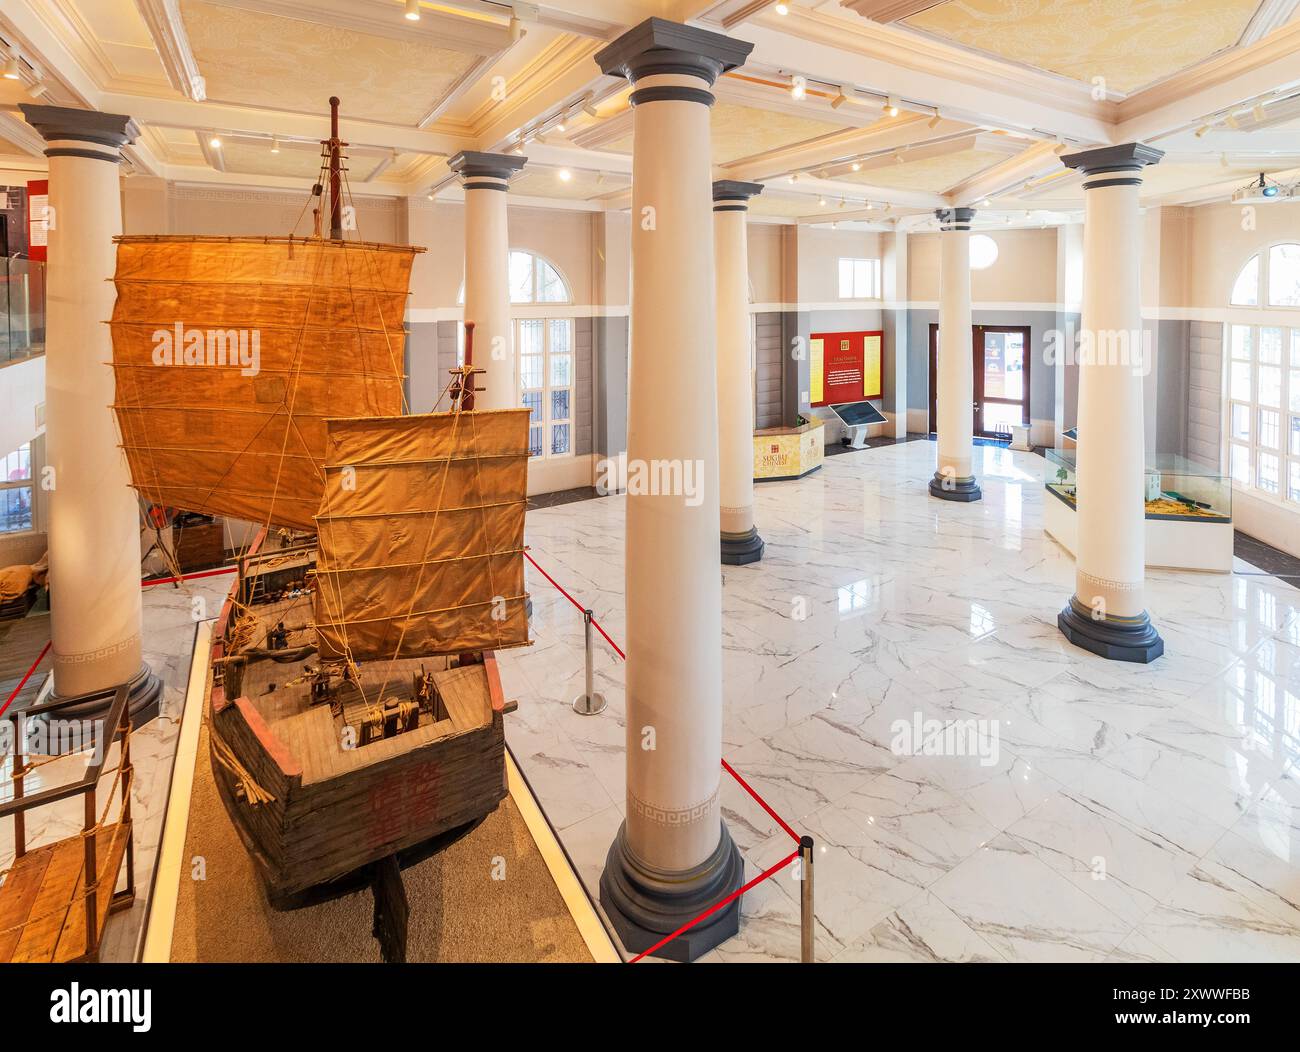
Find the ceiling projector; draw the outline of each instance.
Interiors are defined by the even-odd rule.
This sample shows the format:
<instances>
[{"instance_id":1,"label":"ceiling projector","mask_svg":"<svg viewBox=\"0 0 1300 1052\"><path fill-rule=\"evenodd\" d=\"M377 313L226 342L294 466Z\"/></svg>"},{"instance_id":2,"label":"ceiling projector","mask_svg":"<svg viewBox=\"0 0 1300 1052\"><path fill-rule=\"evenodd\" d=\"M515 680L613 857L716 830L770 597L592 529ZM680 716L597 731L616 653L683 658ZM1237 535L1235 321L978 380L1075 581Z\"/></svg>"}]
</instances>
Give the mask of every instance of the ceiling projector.
<instances>
[{"instance_id":1,"label":"ceiling projector","mask_svg":"<svg viewBox=\"0 0 1300 1052\"><path fill-rule=\"evenodd\" d=\"M1295 196L1296 187L1285 187L1274 180L1268 179L1262 172L1257 179L1233 192L1231 199L1232 203L1251 204L1258 204L1291 199Z\"/></svg>"}]
</instances>

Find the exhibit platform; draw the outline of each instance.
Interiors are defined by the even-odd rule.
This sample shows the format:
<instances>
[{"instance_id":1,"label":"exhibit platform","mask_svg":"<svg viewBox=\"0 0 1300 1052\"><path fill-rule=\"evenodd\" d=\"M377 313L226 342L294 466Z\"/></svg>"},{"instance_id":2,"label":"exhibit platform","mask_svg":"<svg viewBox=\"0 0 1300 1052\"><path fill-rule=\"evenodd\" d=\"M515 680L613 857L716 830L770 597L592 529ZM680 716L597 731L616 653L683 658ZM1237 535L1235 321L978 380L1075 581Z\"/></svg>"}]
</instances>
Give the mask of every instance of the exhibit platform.
<instances>
[{"instance_id":1,"label":"exhibit platform","mask_svg":"<svg viewBox=\"0 0 1300 1052\"><path fill-rule=\"evenodd\" d=\"M754 431L754 481L759 482L796 480L804 477L819 469L825 461L825 425L821 419L812 419L799 426L766 428Z\"/></svg>"}]
</instances>

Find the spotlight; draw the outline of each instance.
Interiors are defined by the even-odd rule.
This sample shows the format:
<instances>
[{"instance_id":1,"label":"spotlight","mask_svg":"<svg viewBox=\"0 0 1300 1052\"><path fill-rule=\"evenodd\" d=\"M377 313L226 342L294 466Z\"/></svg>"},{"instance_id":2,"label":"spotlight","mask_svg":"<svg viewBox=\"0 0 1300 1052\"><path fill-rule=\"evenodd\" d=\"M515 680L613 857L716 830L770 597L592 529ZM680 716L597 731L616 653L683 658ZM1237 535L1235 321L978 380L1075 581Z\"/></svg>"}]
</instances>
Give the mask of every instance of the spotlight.
<instances>
[{"instance_id":1,"label":"spotlight","mask_svg":"<svg viewBox=\"0 0 1300 1052\"><path fill-rule=\"evenodd\" d=\"M1224 119L1224 124L1229 128L1235 130L1239 128L1239 123L1235 114L1233 113L1228 113Z\"/></svg>"},{"instance_id":2,"label":"spotlight","mask_svg":"<svg viewBox=\"0 0 1300 1052\"><path fill-rule=\"evenodd\" d=\"M561 168L558 173L559 180L566 183L571 181L573 176L570 170L566 168Z\"/></svg>"},{"instance_id":3,"label":"spotlight","mask_svg":"<svg viewBox=\"0 0 1300 1052\"><path fill-rule=\"evenodd\" d=\"M419 21L421 17L419 0L405 0L405 18L410 21Z\"/></svg>"},{"instance_id":4,"label":"spotlight","mask_svg":"<svg viewBox=\"0 0 1300 1052\"><path fill-rule=\"evenodd\" d=\"M991 204L991 200L986 197L979 203L979 207L988 208Z\"/></svg>"},{"instance_id":5,"label":"spotlight","mask_svg":"<svg viewBox=\"0 0 1300 1052\"><path fill-rule=\"evenodd\" d=\"M512 15L509 22L509 33L512 43L516 43L521 39L524 34L522 24L516 16Z\"/></svg>"},{"instance_id":6,"label":"spotlight","mask_svg":"<svg viewBox=\"0 0 1300 1052\"><path fill-rule=\"evenodd\" d=\"M935 128L941 123L942 118L936 107L935 113L928 122L928 126L931 130Z\"/></svg>"},{"instance_id":7,"label":"spotlight","mask_svg":"<svg viewBox=\"0 0 1300 1052\"><path fill-rule=\"evenodd\" d=\"M826 198L824 196L820 197L818 203L820 207L826 207L827 203Z\"/></svg>"},{"instance_id":8,"label":"spotlight","mask_svg":"<svg viewBox=\"0 0 1300 1052\"><path fill-rule=\"evenodd\" d=\"M278 138L273 137L271 143L270 152L277 155L280 151L280 144Z\"/></svg>"},{"instance_id":9,"label":"spotlight","mask_svg":"<svg viewBox=\"0 0 1300 1052\"><path fill-rule=\"evenodd\" d=\"M895 163L901 165L905 163L905 159L904 155L902 151L895 151L894 156Z\"/></svg>"},{"instance_id":10,"label":"spotlight","mask_svg":"<svg viewBox=\"0 0 1300 1052\"><path fill-rule=\"evenodd\" d=\"M590 97L588 97L585 101L582 107L585 113L594 118L599 118L599 111Z\"/></svg>"},{"instance_id":11,"label":"spotlight","mask_svg":"<svg viewBox=\"0 0 1300 1052\"><path fill-rule=\"evenodd\" d=\"M852 164L851 168L853 172L858 172L861 170L862 166L861 162L856 161Z\"/></svg>"},{"instance_id":12,"label":"spotlight","mask_svg":"<svg viewBox=\"0 0 1300 1052\"><path fill-rule=\"evenodd\" d=\"M1230 168L1230 164L1226 153L1220 155L1220 163L1222 168L1226 169Z\"/></svg>"},{"instance_id":13,"label":"spotlight","mask_svg":"<svg viewBox=\"0 0 1300 1052\"><path fill-rule=\"evenodd\" d=\"M806 79L798 74L791 77L791 96L793 100L800 101L806 97Z\"/></svg>"},{"instance_id":14,"label":"spotlight","mask_svg":"<svg viewBox=\"0 0 1300 1052\"><path fill-rule=\"evenodd\" d=\"M1252 109L1253 116L1256 122L1261 123L1266 119L1266 111L1262 102L1257 102Z\"/></svg>"},{"instance_id":15,"label":"spotlight","mask_svg":"<svg viewBox=\"0 0 1300 1052\"><path fill-rule=\"evenodd\" d=\"M849 101L849 96L846 92L844 87L839 87L837 96L832 100L831 105L832 109L837 110L847 102Z\"/></svg>"},{"instance_id":16,"label":"spotlight","mask_svg":"<svg viewBox=\"0 0 1300 1052\"><path fill-rule=\"evenodd\" d=\"M874 206L872 202L869 201L865 203L865 209L869 211L874 210Z\"/></svg>"},{"instance_id":17,"label":"spotlight","mask_svg":"<svg viewBox=\"0 0 1300 1052\"><path fill-rule=\"evenodd\" d=\"M38 79L27 90L28 95L34 99L38 99L48 91L48 87L43 81Z\"/></svg>"},{"instance_id":18,"label":"spotlight","mask_svg":"<svg viewBox=\"0 0 1300 1052\"><path fill-rule=\"evenodd\" d=\"M839 208L842 210L846 208L846 203L844 199L840 199Z\"/></svg>"},{"instance_id":19,"label":"spotlight","mask_svg":"<svg viewBox=\"0 0 1300 1052\"><path fill-rule=\"evenodd\" d=\"M1211 131L1211 126L1207 124L1208 125L1202 125L1195 133L1196 138L1202 138Z\"/></svg>"},{"instance_id":20,"label":"spotlight","mask_svg":"<svg viewBox=\"0 0 1300 1052\"><path fill-rule=\"evenodd\" d=\"M789 7L787 3L783 2L779 2L775 4L775 9L778 14L782 16L788 15L789 11Z\"/></svg>"},{"instance_id":21,"label":"spotlight","mask_svg":"<svg viewBox=\"0 0 1300 1052\"><path fill-rule=\"evenodd\" d=\"M899 113L899 105L896 97L890 96L886 101L883 107L883 112L890 117L897 117Z\"/></svg>"},{"instance_id":22,"label":"spotlight","mask_svg":"<svg viewBox=\"0 0 1300 1052\"><path fill-rule=\"evenodd\" d=\"M218 136L214 135L209 141L209 145L214 149L220 149L222 146L222 139Z\"/></svg>"},{"instance_id":23,"label":"spotlight","mask_svg":"<svg viewBox=\"0 0 1300 1052\"><path fill-rule=\"evenodd\" d=\"M798 182L799 178L799 173L795 172L788 177L788 181L792 184Z\"/></svg>"},{"instance_id":24,"label":"spotlight","mask_svg":"<svg viewBox=\"0 0 1300 1052\"><path fill-rule=\"evenodd\" d=\"M20 80L20 70L19 61L16 53L12 53L3 68L3 76L5 79L16 80Z\"/></svg>"},{"instance_id":25,"label":"spotlight","mask_svg":"<svg viewBox=\"0 0 1300 1052\"><path fill-rule=\"evenodd\" d=\"M567 129L566 121L563 117L556 126L556 130L563 135Z\"/></svg>"}]
</instances>

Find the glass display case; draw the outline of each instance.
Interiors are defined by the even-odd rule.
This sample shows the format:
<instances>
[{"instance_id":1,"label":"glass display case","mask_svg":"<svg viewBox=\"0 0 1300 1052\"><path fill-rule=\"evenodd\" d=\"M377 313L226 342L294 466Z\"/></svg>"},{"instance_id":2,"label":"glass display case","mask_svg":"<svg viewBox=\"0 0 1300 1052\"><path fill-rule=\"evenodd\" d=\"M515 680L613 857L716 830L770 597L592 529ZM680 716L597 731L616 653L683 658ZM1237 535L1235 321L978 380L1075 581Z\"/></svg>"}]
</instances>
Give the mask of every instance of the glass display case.
<instances>
[{"instance_id":1,"label":"glass display case","mask_svg":"<svg viewBox=\"0 0 1300 1052\"><path fill-rule=\"evenodd\" d=\"M1147 519L1222 524L1231 522L1231 483L1229 477L1179 455L1167 454L1146 454L1144 492ZM1049 493L1074 510L1077 502L1076 466L1077 450L1046 449L1045 485Z\"/></svg>"}]
</instances>

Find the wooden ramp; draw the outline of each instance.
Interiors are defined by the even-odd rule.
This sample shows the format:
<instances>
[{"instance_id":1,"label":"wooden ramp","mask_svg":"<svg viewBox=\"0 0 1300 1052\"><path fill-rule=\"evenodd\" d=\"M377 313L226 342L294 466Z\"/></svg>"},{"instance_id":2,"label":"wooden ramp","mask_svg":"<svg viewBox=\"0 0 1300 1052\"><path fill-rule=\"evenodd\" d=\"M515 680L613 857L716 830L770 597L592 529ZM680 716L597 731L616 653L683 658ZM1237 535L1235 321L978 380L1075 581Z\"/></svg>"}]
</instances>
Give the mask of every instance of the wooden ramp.
<instances>
[{"instance_id":1,"label":"wooden ramp","mask_svg":"<svg viewBox=\"0 0 1300 1052\"><path fill-rule=\"evenodd\" d=\"M2 705L26 674L50 640L49 614L41 614L0 624L0 705ZM33 702L42 683L48 664L43 664L28 680L14 700L12 706L21 711Z\"/></svg>"},{"instance_id":2,"label":"wooden ramp","mask_svg":"<svg viewBox=\"0 0 1300 1052\"><path fill-rule=\"evenodd\" d=\"M0 892L0 963L66 963L87 957L85 888L85 844L79 835L30 851L15 862ZM96 930L91 946L98 947L113 901L115 884L129 837L129 822L103 826L96 835L97 866L101 879L97 895Z\"/></svg>"}]
</instances>

